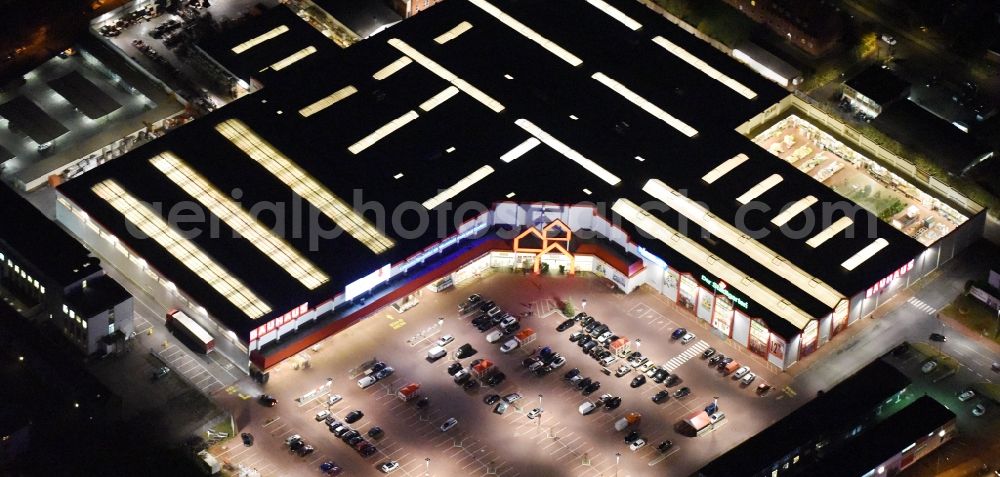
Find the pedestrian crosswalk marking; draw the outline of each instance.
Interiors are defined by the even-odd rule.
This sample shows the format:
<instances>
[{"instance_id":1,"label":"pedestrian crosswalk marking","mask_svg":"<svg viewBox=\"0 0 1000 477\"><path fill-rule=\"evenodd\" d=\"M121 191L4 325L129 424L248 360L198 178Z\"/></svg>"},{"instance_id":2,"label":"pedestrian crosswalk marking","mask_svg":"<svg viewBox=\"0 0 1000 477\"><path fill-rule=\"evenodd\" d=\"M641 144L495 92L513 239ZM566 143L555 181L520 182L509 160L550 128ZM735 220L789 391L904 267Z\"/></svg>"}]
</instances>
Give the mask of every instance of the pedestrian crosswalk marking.
<instances>
[{"instance_id":1,"label":"pedestrian crosswalk marking","mask_svg":"<svg viewBox=\"0 0 1000 477\"><path fill-rule=\"evenodd\" d=\"M662 366L668 371L671 373L691 358L704 352L709 346L707 342L702 340L689 347L679 355L674 357Z\"/></svg>"},{"instance_id":2,"label":"pedestrian crosswalk marking","mask_svg":"<svg viewBox=\"0 0 1000 477\"><path fill-rule=\"evenodd\" d=\"M934 314L937 310L933 307L929 305L921 300L915 297L911 297L908 301L911 305L918 309L918 310L928 314Z\"/></svg>"}]
</instances>

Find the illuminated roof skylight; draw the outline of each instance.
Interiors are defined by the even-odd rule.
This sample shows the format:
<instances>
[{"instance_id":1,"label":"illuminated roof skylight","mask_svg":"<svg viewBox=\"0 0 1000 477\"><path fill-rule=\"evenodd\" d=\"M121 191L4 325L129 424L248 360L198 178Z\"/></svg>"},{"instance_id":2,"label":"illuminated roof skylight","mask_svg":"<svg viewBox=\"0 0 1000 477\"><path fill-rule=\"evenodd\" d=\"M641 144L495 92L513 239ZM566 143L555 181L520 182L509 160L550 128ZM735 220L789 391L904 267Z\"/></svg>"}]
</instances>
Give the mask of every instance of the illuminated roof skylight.
<instances>
[{"instance_id":1,"label":"illuminated roof skylight","mask_svg":"<svg viewBox=\"0 0 1000 477\"><path fill-rule=\"evenodd\" d=\"M274 38L290 30L286 25L280 25L265 33L239 44L231 49L233 53L240 54L264 42Z\"/></svg>"},{"instance_id":2,"label":"illuminated roof skylight","mask_svg":"<svg viewBox=\"0 0 1000 477\"><path fill-rule=\"evenodd\" d=\"M548 146L580 165L609 184L616 185L621 181L619 177L611 173L595 162L576 151L552 136L548 133L526 119L519 119L514 122L533 136L537 138Z\"/></svg>"},{"instance_id":3,"label":"illuminated roof skylight","mask_svg":"<svg viewBox=\"0 0 1000 477\"><path fill-rule=\"evenodd\" d=\"M582 60L555 43L546 38L532 29L485 0L470 0L471 3L483 10L517 32L534 42L538 44L564 61L573 66L578 66L582 64Z\"/></svg>"},{"instance_id":4,"label":"illuminated roof skylight","mask_svg":"<svg viewBox=\"0 0 1000 477\"><path fill-rule=\"evenodd\" d=\"M723 176L749 159L747 155L741 153L723 162L704 175L702 178L706 183L711 184Z\"/></svg>"},{"instance_id":5,"label":"illuminated roof skylight","mask_svg":"<svg viewBox=\"0 0 1000 477\"><path fill-rule=\"evenodd\" d=\"M698 69L711 78L715 79L747 99L753 99L757 96L754 91L730 77L722 73L699 58L693 55L686 50L664 38L660 36L653 38L653 42L659 45L685 62Z\"/></svg>"},{"instance_id":6,"label":"illuminated roof skylight","mask_svg":"<svg viewBox=\"0 0 1000 477\"><path fill-rule=\"evenodd\" d=\"M592 74L592 78L609 88L648 113L661 120L682 133L688 137L692 137L698 134L698 131L684 122L674 117L662 109L613 79L600 72Z\"/></svg>"},{"instance_id":7,"label":"illuminated roof skylight","mask_svg":"<svg viewBox=\"0 0 1000 477\"><path fill-rule=\"evenodd\" d=\"M483 166L460 180L455 184L442 191L435 196L423 202L423 206L429 210L454 197L495 171L491 166Z\"/></svg>"},{"instance_id":8,"label":"illuminated roof skylight","mask_svg":"<svg viewBox=\"0 0 1000 477\"><path fill-rule=\"evenodd\" d=\"M308 117L313 115L352 95L356 93L357 89L353 86L349 85L299 110L299 114L304 117Z\"/></svg>"}]
</instances>

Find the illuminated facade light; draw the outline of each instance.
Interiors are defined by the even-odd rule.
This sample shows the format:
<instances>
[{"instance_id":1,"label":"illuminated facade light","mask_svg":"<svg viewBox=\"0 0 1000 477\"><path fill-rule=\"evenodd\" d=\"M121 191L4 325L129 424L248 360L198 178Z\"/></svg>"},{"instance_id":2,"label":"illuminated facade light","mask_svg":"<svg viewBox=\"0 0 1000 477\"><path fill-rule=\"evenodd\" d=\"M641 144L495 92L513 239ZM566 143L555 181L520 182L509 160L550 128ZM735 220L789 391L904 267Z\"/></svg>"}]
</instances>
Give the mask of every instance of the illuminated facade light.
<instances>
[{"instance_id":1,"label":"illuminated facade light","mask_svg":"<svg viewBox=\"0 0 1000 477\"><path fill-rule=\"evenodd\" d=\"M308 117L313 115L354 94L358 91L355 87L349 85L299 110L299 114L304 117Z\"/></svg>"},{"instance_id":2,"label":"illuminated facade light","mask_svg":"<svg viewBox=\"0 0 1000 477\"><path fill-rule=\"evenodd\" d=\"M347 148L352 154L357 154L381 140L410 122L418 118L419 114L411 110L398 118L394 119Z\"/></svg>"},{"instance_id":3,"label":"illuminated facade light","mask_svg":"<svg viewBox=\"0 0 1000 477\"><path fill-rule=\"evenodd\" d=\"M842 267L850 271L854 269L869 259L889 244L887 240L883 238L877 238L877 239L849 258L842 263Z\"/></svg>"},{"instance_id":4,"label":"illuminated facade light","mask_svg":"<svg viewBox=\"0 0 1000 477\"><path fill-rule=\"evenodd\" d=\"M748 257L780 277L784 278L794 285L832 309L845 297L827 284L793 264L787 259L728 223L713 215L702 206L656 179L647 182L643 190L662 202L682 216L695 223L716 237L744 253Z\"/></svg>"},{"instance_id":5,"label":"illuminated facade light","mask_svg":"<svg viewBox=\"0 0 1000 477\"><path fill-rule=\"evenodd\" d=\"M561 154L580 165L592 173L611 185L616 185L621 182L620 178L605 169L592 160L584 156L552 136L531 122L525 119L519 119L514 122L530 134Z\"/></svg>"},{"instance_id":6,"label":"illuminated facade light","mask_svg":"<svg viewBox=\"0 0 1000 477\"><path fill-rule=\"evenodd\" d=\"M592 74L592 78L609 88L643 110L666 123L688 137L693 137L698 134L698 131L684 122L674 117L662 109L613 79L600 72Z\"/></svg>"},{"instance_id":7,"label":"illuminated facade light","mask_svg":"<svg viewBox=\"0 0 1000 477\"><path fill-rule=\"evenodd\" d=\"M502 155L500 159L508 163L519 158L537 146L542 143L537 138L531 137L512 149Z\"/></svg>"},{"instance_id":8,"label":"illuminated facade light","mask_svg":"<svg viewBox=\"0 0 1000 477\"><path fill-rule=\"evenodd\" d=\"M771 220L774 225L780 227L784 225L794 217L802 212L814 204L819 200L815 197L810 195L798 200Z\"/></svg>"},{"instance_id":9,"label":"illuminated facade light","mask_svg":"<svg viewBox=\"0 0 1000 477\"><path fill-rule=\"evenodd\" d=\"M408 56L403 56L384 67L373 74L373 78L380 81L389 77L413 62Z\"/></svg>"},{"instance_id":10,"label":"illuminated facade light","mask_svg":"<svg viewBox=\"0 0 1000 477\"><path fill-rule=\"evenodd\" d=\"M450 86L419 105L419 108L424 111L427 112L440 105L455 95L460 92L456 86Z\"/></svg>"},{"instance_id":11,"label":"illuminated facade light","mask_svg":"<svg viewBox=\"0 0 1000 477\"><path fill-rule=\"evenodd\" d=\"M452 198L494 172L494 169L490 166L483 166L460 180L455 184L449 187L427 201L423 202L423 206L429 210Z\"/></svg>"},{"instance_id":12,"label":"illuminated facade light","mask_svg":"<svg viewBox=\"0 0 1000 477\"><path fill-rule=\"evenodd\" d=\"M182 264L197 276L203 279L216 291L249 317L255 319L265 315L271 311L271 307L240 281L207 255L190 240L184 238L148 206L126 191L114 179L109 179L92 186L92 191L125 217L129 222L155 241Z\"/></svg>"},{"instance_id":13,"label":"illuminated facade light","mask_svg":"<svg viewBox=\"0 0 1000 477\"><path fill-rule=\"evenodd\" d=\"M747 155L741 153L723 162L704 175L702 178L706 183L711 184L745 162L749 159Z\"/></svg>"},{"instance_id":14,"label":"illuminated facade light","mask_svg":"<svg viewBox=\"0 0 1000 477\"><path fill-rule=\"evenodd\" d=\"M236 119L229 119L215 126L217 131L287 186L333 221L339 227L377 254L384 252L393 246L394 242L369 223L346 203L300 168L287 157L248 128L243 122Z\"/></svg>"},{"instance_id":15,"label":"illuminated facade light","mask_svg":"<svg viewBox=\"0 0 1000 477\"><path fill-rule=\"evenodd\" d=\"M317 49L310 45L271 65L270 68L275 71L279 71L311 55L317 51Z\"/></svg>"},{"instance_id":16,"label":"illuminated facade light","mask_svg":"<svg viewBox=\"0 0 1000 477\"><path fill-rule=\"evenodd\" d=\"M154 157L149 161L173 182L190 195L255 247L308 289L314 289L329 280L328 276L316 267L287 243L241 208L236 202L228 198L204 178L171 152L165 152Z\"/></svg>"},{"instance_id":17,"label":"illuminated facade light","mask_svg":"<svg viewBox=\"0 0 1000 477\"><path fill-rule=\"evenodd\" d=\"M612 207L613 211L652 237L654 237L725 282L734 285L758 304L768 309L800 330L804 328L813 318L775 292L712 253L683 234L670 227L636 204L626 199L620 199Z\"/></svg>"},{"instance_id":18,"label":"illuminated facade light","mask_svg":"<svg viewBox=\"0 0 1000 477\"><path fill-rule=\"evenodd\" d=\"M761 195L783 181L783 178L777 174L772 174L759 183L752 187L743 194L735 199L740 203L745 205L756 199Z\"/></svg>"},{"instance_id":19,"label":"illuminated facade light","mask_svg":"<svg viewBox=\"0 0 1000 477\"><path fill-rule=\"evenodd\" d=\"M660 36L656 36L652 41L683 61L694 67L713 79L723 84L747 99L753 99L757 96L755 92L741 83L717 70L713 67L679 46Z\"/></svg>"},{"instance_id":20,"label":"illuminated facade light","mask_svg":"<svg viewBox=\"0 0 1000 477\"><path fill-rule=\"evenodd\" d=\"M260 44L277 37L278 36L289 31L289 28L285 25L281 25L263 34L239 44L231 49L233 53L240 54Z\"/></svg>"},{"instance_id":21,"label":"illuminated facade light","mask_svg":"<svg viewBox=\"0 0 1000 477\"><path fill-rule=\"evenodd\" d=\"M818 247L825 242L853 224L853 220L846 216L839 219L814 236L807 240L806 244L813 248Z\"/></svg>"},{"instance_id":22,"label":"illuminated facade light","mask_svg":"<svg viewBox=\"0 0 1000 477\"><path fill-rule=\"evenodd\" d=\"M472 28L472 24L466 21L463 21L447 32L435 38L435 42L439 44L443 44L456 38L465 32Z\"/></svg>"},{"instance_id":23,"label":"illuminated facade light","mask_svg":"<svg viewBox=\"0 0 1000 477\"><path fill-rule=\"evenodd\" d=\"M583 61L574 55L509 15L485 0L470 0L470 2L528 39L538 44L554 55L573 66L579 66Z\"/></svg>"},{"instance_id":24,"label":"illuminated facade light","mask_svg":"<svg viewBox=\"0 0 1000 477\"><path fill-rule=\"evenodd\" d=\"M416 62L436 75L455 86L460 90L483 104L495 112L502 112L505 108L503 105L474 86L470 84L450 71L421 53L405 42L396 38L393 38L387 41L392 46L396 48Z\"/></svg>"},{"instance_id":25,"label":"illuminated facade light","mask_svg":"<svg viewBox=\"0 0 1000 477\"><path fill-rule=\"evenodd\" d=\"M642 28L642 24L641 24L616 8L607 3L603 0L587 0L587 2L626 26L633 31Z\"/></svg>"}]
</instances>

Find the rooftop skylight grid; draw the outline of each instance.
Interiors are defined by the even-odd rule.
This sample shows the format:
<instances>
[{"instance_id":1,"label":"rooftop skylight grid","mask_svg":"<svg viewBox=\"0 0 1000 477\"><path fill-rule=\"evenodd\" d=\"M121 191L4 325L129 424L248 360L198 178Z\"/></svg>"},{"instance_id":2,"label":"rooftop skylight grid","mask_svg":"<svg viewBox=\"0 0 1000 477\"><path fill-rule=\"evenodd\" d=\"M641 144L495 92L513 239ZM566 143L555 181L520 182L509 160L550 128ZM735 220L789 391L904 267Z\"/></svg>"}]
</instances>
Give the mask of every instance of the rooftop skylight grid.
<instances>
[{"instance_id":1,"label":"rooftop skylight grid","mask_svg":"<svg viewBox=\"0 0 1000 477\"><path fill-rule=\"evenodd\" d=\"M285 25L281 25L271 30L251 39L239 44L231 49L233 53L240 54L258 45L289 31L289 28Z\"/></svg>"}]
</instances>

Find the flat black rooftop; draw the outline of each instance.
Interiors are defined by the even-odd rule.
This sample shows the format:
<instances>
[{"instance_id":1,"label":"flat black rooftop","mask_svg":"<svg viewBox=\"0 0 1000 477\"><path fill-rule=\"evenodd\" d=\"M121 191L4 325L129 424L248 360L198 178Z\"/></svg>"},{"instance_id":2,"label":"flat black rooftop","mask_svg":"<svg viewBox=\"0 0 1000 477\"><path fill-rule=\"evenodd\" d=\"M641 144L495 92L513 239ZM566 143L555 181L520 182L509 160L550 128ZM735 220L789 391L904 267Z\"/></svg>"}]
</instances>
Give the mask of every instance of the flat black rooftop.
<instances>
[{"instance_id":1,"label":"flat black rooftop","mask_svg":"<svg viewBox=\"0 0 1000 477\"><path fill-rule=\"evenodd\" d=\"M972 135L963 132L947 121L933 114L912 101L898 101L884 109L882 113L873 120L872 124L910 149L922 152L944 166L951 174L960 175L965 167L980 157L991 152L992 148L980 142Z\"/></svg>"},{"instance_id":2,"label":"flat black rooftop","mask_svg":"<svg viewBox=\"0 0 1000 477\"><path fill-rule=\"evenodd\" d=\"M316 4L360 37L365 38L371 35L384 25L393 23L403 20L400 16L388 6L388 2L381 0L356 0L352 1L334 0L311 0Z\"/></svg>"},{"instance_id":3,"label":"flat black rooftop","mask_svg":"<svg viewBox=\"0 0 1000 477\"><path fill-rule=\"evenodd\" d=\"M61 77L49 81L48 85L90 119L99 119L119 109L121 105L76 70Z\"/></svg>"},{"instance_id":4,"label":"flat black rooftop","mask_svg":"<svg viewBox=\"0 0 1000 477\"><path fill-rule=\"evenodd\" d=\"M815 463L798 470L795 475L815 477L860 477L866 475L911 445L926 439L941 439L935 432L956 418L954 413L931 397L925 395L881 422Z\"/></svg>"},{"instance_id":5,"label":"flat black rooftop","mask_svg":"<svg viewBox=\"0 0 1000 477\"><path fill-rule=\"evenodd\" d=\"M846 82L846 85L881 105L898 98L908 90L910 84L897 76L888 69L881 67L878 63L870 66Z\"/></svg>"},{"instance_id":6,"label":"flat black rooftop","mask_svg":"<svg viewBox=\"0 0 1000 477\"><path fill-rule=\"evenodd\" d=\"M87 280L87 287L79 287L66 294L66 302L77 314L86 319L106 310L110 309L130 298L131 294L113 279L105 274L94 279Z\"/></svg>"},{"instance_id":7,"label":"flat black rooftop","mask_svg":"<svg viewBox=\"0 0 1000 477\"><path fill-rule=\"evenodd\" d=\"M749 438L703 467L696 475L703 477L727 477L737 475L757 475L802 446L811 443L824 435L829 436L855 425L868 416L883 402L908 386L911 381L898 370L880 359L877 359L823 394L810 401L764 430Z\"/></svg>"},{"instance_id":8,"label":"flat black rooftop","mask_svg":"<svg viewBox=\"0 0 1000 477\"><path fill-rule=\"evenodd\" d=\"M44 144L68 132L67 128L44 112L41 108L29 99L23 96L19 96L0 105L0 116L10 121L8 126L27 134L32 140L39 144Z\"/></svg>"},{"instance_id":9,"label":"flat black rooftop","mask_svg":"<svg viewBox=\"0 0 1000 477\"><path fill-rule=\"evenodd\" d=\"M876 218L872 235L854 238L842 232L816 249L780 232L770 221L784 206L811 194L819 200L807 210L820 218L822 205L846 200L739 134L734 128L786 96L785 91L636 2L619 0L609 2L642 26L635 31L586 2L570 0L496 1L492 4L583 61L575 67L470 2L450 0L344 50L331 46L261 78L265 88L63 185L60 190L199 303L246 339L251 328L306 301L316 304L342 292L345 286L389 263L396 264L441 239L478 212L457 213L440 205L430 217L445 219L440 232L404 233L378 225L396 244L380 255L346 234L310 245L308 237L286 237L293 247L331 277L328 283L311 291L222 224L223 239L194 238L196 244L271 306L273 314L252 321L153 241L131 238L122 215L92 192L93 185L111 177L140 200L172 206L191 198L148 162L151 157L170 150L225 193L239 187L244 209L261 202L297 201L290 189L214 129L219 124L236 118L347 202L380 203L388 212L410 206L399 222L411 231L419 223L420 204L488 164L495 172L452 198L452 203L596 203L598 213L612 218L637 243L681 270L699 273L696 265L658 240L642 237L636 227L609 211L620 197L655 208L657 202L641 188L655 178L703 203L724 222L737 223L737 196L773 173L785 180L759 197L771 210L746 214L744 227L771 232L759 241L848 297L886 276L924 250L919 243ZM702 237L694 227L687 234L716 256L732 264L814 317L825 316L831 308L722 240ZM405 56L390 40L399 39L422 55L501 103L499 114L463 91L426 112L418 106L452 85L417 60L379 81L372 75ZM534 135L514 122L527 120L620 178L614 186L544 143L509 163L499 158ZM599 71L698 131L694 137L687 136L592 77ZM653 42L661 36L755 92L749 100ZM419 117L355 155L347 148L406 113ZM765 319L779 335L789 336L798 330L764 306L752 303L747 314ZM879 237L889 245L850 272L839 265ZM750 160L709 186L702 175L741 152ZM306 118L298 111L350 85L358 92ZM310 220L306 209L276 218L266 213L261 219L266 226L281 225L287 231ZM464 22L472 27L444 44L434 40ZM652 214L678 230L681 220L671 211ZM264 15L279 15L268 26L288 22L286 10L277 7ZM215 46L223 49L254 36L245 32ZM285 34L251 48L279 48ZM799 229L808 219L801 213L787 225ZM376 222L375 212L355 205L371 222ZM334 224L321 216L318 223L329 230Z\"/></svg>"},{"instance_id":10,"label":"flat black rooftop","mask_svg":"<svg viewBox=\"0 0 1000 477\"><path fill-rule=\"evenodd\" d=\"M65 287L95 272L99 265L99 260L91 256L88 250L30 203L4 184L0 184L0 214L3 218L3 224L0 228L0 245L12 249L50 278Z\"/></svg>"}]
</instances>

